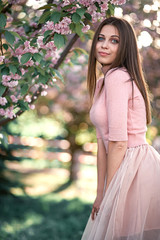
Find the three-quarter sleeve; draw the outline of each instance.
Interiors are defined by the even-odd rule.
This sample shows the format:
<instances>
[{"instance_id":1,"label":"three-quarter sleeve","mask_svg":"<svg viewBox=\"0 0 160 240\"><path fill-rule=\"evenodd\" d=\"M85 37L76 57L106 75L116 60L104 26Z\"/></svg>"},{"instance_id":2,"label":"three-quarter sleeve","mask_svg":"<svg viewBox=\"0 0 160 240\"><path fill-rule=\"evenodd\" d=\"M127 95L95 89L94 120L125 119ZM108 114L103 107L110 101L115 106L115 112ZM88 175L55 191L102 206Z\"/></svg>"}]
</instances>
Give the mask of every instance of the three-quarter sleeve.
<instances>
[{"instance_id":1,"label":"three-quarter sleeve","mask_svg":"<svg viewBox=\"0 0 160 240\"><path fill-rule=\"evenodd\" d=\"M126 141L128 140L127 127L128 107L128 103L129 95L128 86L129 78L130 78L128 73L122 70L116 70L106 75L105 80L106 101L106 107L108 122L108 140L113 141Z\"/></svg>"}]
</instances>

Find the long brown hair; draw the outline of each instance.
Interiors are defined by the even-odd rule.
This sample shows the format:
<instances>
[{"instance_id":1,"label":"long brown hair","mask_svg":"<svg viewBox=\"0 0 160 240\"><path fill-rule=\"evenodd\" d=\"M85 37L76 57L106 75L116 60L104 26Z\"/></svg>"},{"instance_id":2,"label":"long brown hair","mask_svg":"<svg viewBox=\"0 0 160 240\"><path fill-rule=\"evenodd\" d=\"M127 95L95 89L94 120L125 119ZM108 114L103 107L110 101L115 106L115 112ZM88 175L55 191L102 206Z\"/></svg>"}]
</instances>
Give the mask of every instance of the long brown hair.
<instances>
[{"instance_id":1,"label":"long brown hair","mask_svg":"<svg viewBox=\"0 0 160 240\"><path fill-rule=\"evenodd\" d=\"M98 36L100 33L103 26L108 25L112 25L116 27L119 32L120 39L119 44L117 55L117 56L113 63L111 64L110 69L118 67L125 67L130 75L131 77L131 81L133 81L134 80L144 99L146 108L146 117L147 123L148 125L151 121L151 110L148 90L148 86L145 80L142 68L139 52L137 45L137 42L135 33L132 27L126 20L114 17L110 17L106 19L99 25L99 26L95 33L92 44L89 58L87 84L90 96L91 102L92 103L95 91L96 85L96 63L97 63L95 55L95 51L98 38ZM101 90L103 89L104 83L103 84Z\"/></svg>"}]
</instances>

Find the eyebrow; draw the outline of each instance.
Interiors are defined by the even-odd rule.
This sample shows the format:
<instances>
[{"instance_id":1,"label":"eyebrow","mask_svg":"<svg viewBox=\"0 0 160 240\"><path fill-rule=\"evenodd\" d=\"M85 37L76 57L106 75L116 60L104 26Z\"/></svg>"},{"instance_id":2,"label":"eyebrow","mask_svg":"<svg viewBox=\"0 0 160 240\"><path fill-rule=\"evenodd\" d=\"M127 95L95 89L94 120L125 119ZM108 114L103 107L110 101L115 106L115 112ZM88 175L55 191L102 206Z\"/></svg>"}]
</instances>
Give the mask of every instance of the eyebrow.
<instances>
[{"instance_id":1,"label":"eyebrow","mask_svg":"<svg viewBox=\"0 0 160 240\"><path fill-rule=\"evenodd\" d=\"M111 37L115 37L119 38L119 36L117 35L111 35ZM105 37L105 35L103 34L98 34L100 35Z\"/></svg>"}]
</instances>

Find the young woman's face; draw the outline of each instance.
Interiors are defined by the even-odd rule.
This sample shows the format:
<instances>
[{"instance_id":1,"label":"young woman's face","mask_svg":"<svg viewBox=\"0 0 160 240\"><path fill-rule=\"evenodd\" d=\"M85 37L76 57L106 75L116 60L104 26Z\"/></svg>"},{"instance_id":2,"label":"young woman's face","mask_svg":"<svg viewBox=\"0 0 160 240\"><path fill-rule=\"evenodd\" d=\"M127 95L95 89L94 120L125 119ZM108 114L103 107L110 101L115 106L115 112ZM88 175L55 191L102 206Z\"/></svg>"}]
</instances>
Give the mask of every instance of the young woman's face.
<instances>
[{"instance_id":1,"label":"young woman's face","mask_svg":"<svg viewBox=\"0 0 160 240\"><path fill-rule=\"evenodd\" d=\"M105 25L101 30L100 35L99 33L98 40L96 46L96 58L97 60L100 64L110 66L116 58L119 44L119 33L116 27L111 25Z\"/></svg>"}]
</instances>

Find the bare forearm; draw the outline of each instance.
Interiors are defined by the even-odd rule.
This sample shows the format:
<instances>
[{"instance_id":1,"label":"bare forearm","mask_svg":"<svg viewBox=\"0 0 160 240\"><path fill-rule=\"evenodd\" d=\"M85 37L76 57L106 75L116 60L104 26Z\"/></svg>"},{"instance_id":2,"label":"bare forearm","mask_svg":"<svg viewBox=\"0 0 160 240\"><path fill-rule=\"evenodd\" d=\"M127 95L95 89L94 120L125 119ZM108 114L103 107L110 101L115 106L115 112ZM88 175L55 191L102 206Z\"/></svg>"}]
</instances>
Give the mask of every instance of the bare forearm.
<instances>
[{"instance_id":1,"label":"bare forearm","mask_svg":"<svg viewBox=\"0 0 160 240\"><path fill-rule=\"evenodd\" d=\"M103 193L105 181L105 178L107 170L107 157L106 150L103 143L101 141L103 140L97 140L99 141L98 144L97 161L97 195L102 195Z\"/></svg>"},{"instance_id":2,"label":"bare forearm","mask_svg":"<svg viewBox=\"0 0 160 240\"><path fill-rule=\"evenodd\" d=\"M106 187L107 189L113 177L120 165L123 159L127 149L127 143L126 141L120 142L115 142L109 141L108 146L108 151L107 168L107 185Z\"/></svg>"}]
</instances>

